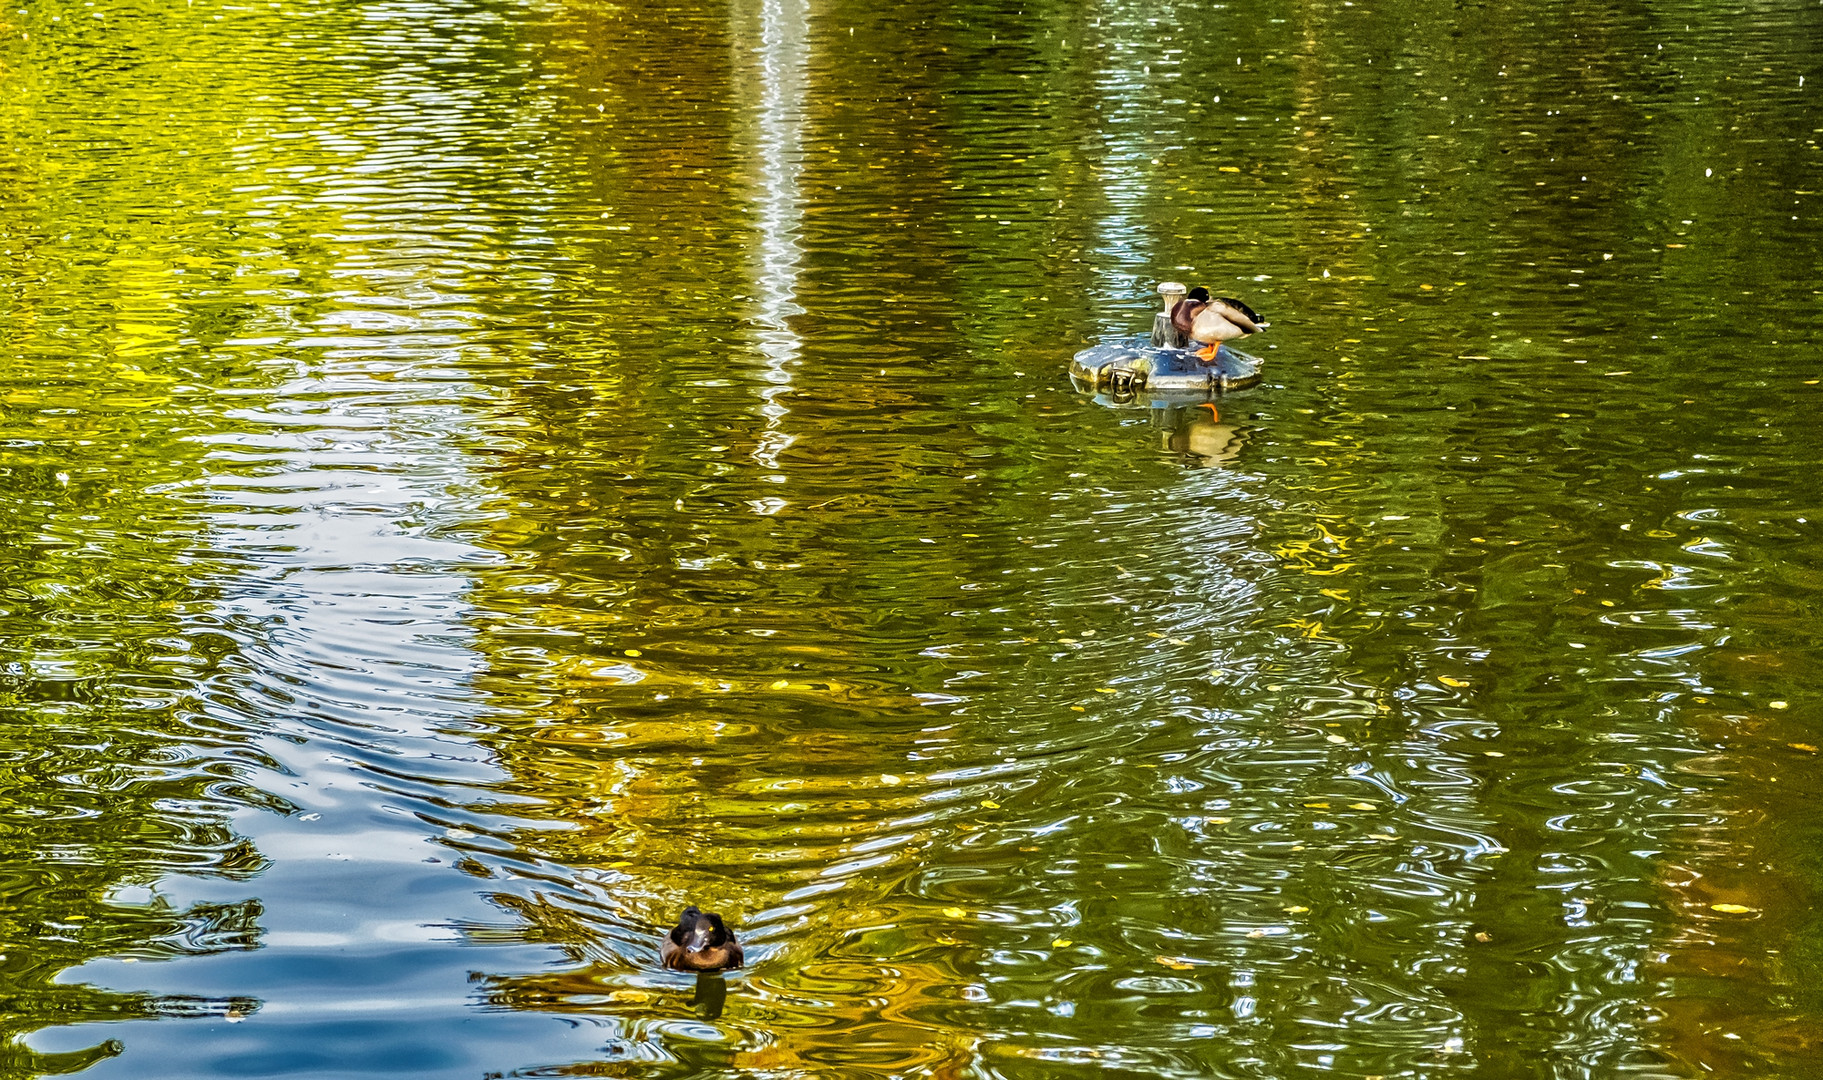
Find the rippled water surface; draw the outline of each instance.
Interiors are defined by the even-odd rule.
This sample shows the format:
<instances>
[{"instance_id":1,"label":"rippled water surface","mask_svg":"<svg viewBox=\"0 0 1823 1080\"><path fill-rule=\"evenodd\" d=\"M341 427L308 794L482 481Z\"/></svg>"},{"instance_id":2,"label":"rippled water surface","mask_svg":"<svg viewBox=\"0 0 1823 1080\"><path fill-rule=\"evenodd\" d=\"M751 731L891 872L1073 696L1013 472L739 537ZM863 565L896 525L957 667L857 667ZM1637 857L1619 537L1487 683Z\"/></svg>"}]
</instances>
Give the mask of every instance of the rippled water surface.
<instances>
[{"instance_id":1,"label":"rippled water surface","mask_svg":"<svg viewBox=\"0 0 1823 1080\"><path fill-rule=\"evenodd\" d=\"M124 1077L1782 1077L1823 1075L1823 514L1820 323L1823 7L1798 1L1420 5L1412 0L860 5L846 0L735 0L729 5L477 0L13 0L0 19L0 1074ZM1076 394L1064 372L1076 348L1146 327L1160 277L1205 283L1266 313L1266 385L1202 407L1115 407ZM659 971L657 938L691 900L728 914L750 964L722 982Z\"/></svg>"}]
</instances>

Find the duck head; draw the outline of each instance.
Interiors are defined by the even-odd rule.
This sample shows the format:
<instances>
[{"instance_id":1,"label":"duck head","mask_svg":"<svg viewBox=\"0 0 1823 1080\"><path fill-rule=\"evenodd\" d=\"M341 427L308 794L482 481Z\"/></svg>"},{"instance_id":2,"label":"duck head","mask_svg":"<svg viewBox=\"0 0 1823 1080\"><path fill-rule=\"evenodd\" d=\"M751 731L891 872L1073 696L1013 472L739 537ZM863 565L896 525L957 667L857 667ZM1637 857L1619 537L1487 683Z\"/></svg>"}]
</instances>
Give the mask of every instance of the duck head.
<instances>
[{"instance_id":1,"label":"duck head","mask_svg":"<svg viewBox=\"0 0 1823 1080\"><path fill-rule=\"evenodd\" d=\"M705 913L692 904L685 908L677 925L670 932L661 947L661 959L665 967L679 970L718 971L741 966L744 958L742 949L718 912Z\"/></svg>"}]
</instances>

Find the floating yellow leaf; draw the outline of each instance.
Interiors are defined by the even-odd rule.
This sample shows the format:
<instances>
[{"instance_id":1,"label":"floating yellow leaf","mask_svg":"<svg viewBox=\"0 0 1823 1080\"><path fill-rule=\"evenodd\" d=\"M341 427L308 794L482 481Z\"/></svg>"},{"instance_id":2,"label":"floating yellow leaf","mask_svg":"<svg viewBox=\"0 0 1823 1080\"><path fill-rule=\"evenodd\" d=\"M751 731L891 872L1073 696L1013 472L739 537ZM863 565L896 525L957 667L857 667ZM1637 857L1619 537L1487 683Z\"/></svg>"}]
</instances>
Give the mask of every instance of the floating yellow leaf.
<instances>
[{"instance_id":1,"label":"floating yellow leaf","mask_svg":"<svg viewBox=\"0 0 1823 1080\"><path fill-rule=\"evenodd\" d=\"M1349 808L1359 810L1369 811L1377 809L1375 804L1368 802L1357 802L1349 804Z\"/></svg>"},{"instance_id":2,"label":"floating yellow leaf","mask_svg":"<svg viewBox=\"0 0 1823 1080\"><path fill-rule=\"evenodd\" d=\"M1155 962L1161 965L1174 970L1193 970L1196 965L1174 958L1161 955L1155 957Z\"/></svg>"},{"instance_id":3,"label":"floating yellow leaf","mask_svg":"<svg viewBox=\"0 0 1823 1080\"><path fill-rule=\"evenodd\" d=\"M1163 638L1167 635L1161 634L1163 633L1148 631L1145 635L1154 638Z\"/></svg>"},{"instance_id":4,"label":"floating yellow leaf","mask_svg":"<svg viewBox=\"0 0 1823 1080\"><path fill-rule=\"evenodd\" d=\"M1219 166L1217 171L1228 173L1238 173L1241 171L1239 167L1231 166Z\"/></svg>"},{"instance_id":5,"label":"floating yellow leaf","mask_svg":"<svg viewBox=\"0 0 1823 1080\"><path fill-rule=\"evenodd\" d=\"M630 648L625 650L624 651L626 656L636 658L642 655L642 651L636 648Z\"/></svg>"},{"instance_id":6,"label":"floating yellow leaf","mask_svg":"<svg viewBox=\"0 0 1823 1080\"><path fill-rule=\"evenodd\" d=\"M1078 705L1074 705L1070 707L1072 711L1082 712L1086 712L1086 707Z\"/></svg>"},{"instance_id":7,"label":"floating yellow leaf","mask_svg":"<svg viewBox=\"0 0 1823 1080\"><path fill-rule=\"evenodd\" d=\"M788 680L779 679L769 684L769 688L775 690L787 689L790 685Z\"/></svg>"},{"instance_id":8,"label":"floating yellow leaf","mask_svg":"<svg viewBox=\"0 0 1823 1080\"><path fill-rule=\"evenodd\" d=\"M1331 804L1325 801L1313 801L1302 804L1307 808L1329 809Z\"/></svg>"},{"instance_id":9,"label":"floating yellow leaf","mask_svg":"<svg viewBox=\"0 0 1823 1080\"><path fill-rule=\"evenodd\" d=\"M1109 687L1096 688L1096 692L1106 694L1111 694L1118 693L1116 689Z\"/></svg>"},{"instance_id":10,"label":"floating yellow leaf","mask_svg":"<svg viewBox=\"0 0 1823 1080\"><path fill-rule=\"evenodd\" d=\"M1073 943L1072 939L1062 938L1058 938L1052 941L1052 947L1057 948L1065 948L1070 947Z\"/></svg>"},{"instance_id":11,"label":"floating yellow leaf","mask_svg":"<svg viewBox=\"0 0 1823 1080\"><path fill-rule=\"evenodd\" d=\"M1327 741L1336 744L1342 744L1347 742L1346 738L1338 734L1330 734L1326 736Z\"/></svg>"},{"instance_id":12,"label":"floating yellow leaf","mask_svg":"<svg viewBox=\"0 0 1823 1080\"><path fill-rule=\"evenodd\" d=\"M881 783L890 786L896 786L903 782L899 776L892 774L882 774L880 778Z\"/></svg>"},{"instance_id":13,"label":"floating yellow leaf","mask_svg":"<svg viewBox=\"0 0 1823 1080\"><path fill-rule=\"evenodd\" d=\"M945 907L942 913L946 916L955 919L966 918L966 912L962 909L958 907Z\"/></svg>"},{"instance_id":14,"label":"floating yellow leaf","mask_svg":"<svg viewBox=\"0 0 1823 1080\"><path fill-rule=\"evenodd\" d=\"M1783 710L1789 707L1788 702L1781 700L1774 700L1769 702L1769 707L1776 710Z\"/></svg>"},{"instance_id":15,"label":"floating yellow leaf","mask_svg":"<svg viewBox=\"0 0 1823 1080\"><path fill-rule=\"evenodd\" d=\"M1718 912L1732 914L1743 914L1752 912L1756 909L1743 905L1728 903L1716 903L1709 905L1711 909Z\"/></svg>"},{"instance_id":16,"label":"floating yellow leaf","mask_svg":"<svg viewBox=\"0 0 1823 1080\"><path fill-rule=\"evenodd\" d=\"M1811 753L1818 753L1818 747L1811 744L1794 742L1788 744L1791 748Z\"/></svg>"},{"instance_id":17,"label":"floating yellow leaf","mask_svg":"<svg viewBox=\"0 0 1823 1080\"><path fill-rule=\"evenodd\" d=\"M1447 676L1440 676L1438 680L1447 686L1459 688L1466 687L1470 684L1466 681Z\"/></svg>"},{"instance_id":18,"label":"floating yellow leaf","mask_svg":"<svg viewBox=\"0 0 1823 1080\"><path fill-rule=\"evenodd\" d=\"M996 809L1000 808L1000 804L995 801L990 799L991 800L983 800L979 803L981 807L991 809Z\"/></svg>"},{"instance_id":19,"label":"floating yellow leaf","mask_svg":"<svg viewBox=\"0 0 1823 1080\"><path fill-rule=\"evenodd\" d=\"M1300 905L1291 905L1283 908L1286 913L1297 914L1306 913L1310 910L1308 907Z\"/></svg>"},{"instance_id":20,"label":"floating yellow leaf","mask_svg":"<svg viewBox=\"0 0 1823 1080\"><path fill-rule=\"evenodd\" d=\"M1214 824L1227 824L1233 820L1229 817L1206 817L1204 821Z\"/></svg>"}]
</instances>

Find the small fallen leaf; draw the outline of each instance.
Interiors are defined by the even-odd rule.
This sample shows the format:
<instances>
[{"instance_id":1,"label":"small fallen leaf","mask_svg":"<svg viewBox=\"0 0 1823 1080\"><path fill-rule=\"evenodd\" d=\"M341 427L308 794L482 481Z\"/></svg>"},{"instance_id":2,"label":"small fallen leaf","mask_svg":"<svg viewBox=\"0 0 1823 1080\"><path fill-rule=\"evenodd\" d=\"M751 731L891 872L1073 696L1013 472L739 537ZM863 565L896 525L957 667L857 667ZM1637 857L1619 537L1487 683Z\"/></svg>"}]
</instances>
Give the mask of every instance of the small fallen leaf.
<instances>
[{"instance_id":1,"label":"small fallen leaf","mask_svg":"<svg viewBox=\"0 0 1823 1080\"><path fill-rule=\"evenodd\" d=\"M1310 909L1302 905L1292 905L1282 908L1286 913L1295 914L1307 913Z\"/></svg>"},{"instance_id":2,"label":"small fallen leaf","mask_svg":"<svg viewBox=\"0 0 1823 1080\"><path fill-rule=\"evenodd\" d=\"M1109 687L1096 688L1096 693L1111 694L1117 693L1116 689Z\"/></svg>"},{"instance_id":3,"label":"small fallen leaf","mask_svg":"<svg viewBox=\"0 0 1823 1080\"><path fill-rule=\"evenodd\" d=\"M991 800L983 800L979 803L981 807L991 809L996 809L1000 808L1000 804L995 801L990 799Z\"/></svg>"},{"instance_id":4,"label":"small fallen leaf","mask_svg":"<svg viewBox=\"0 0 1823 1080\"><path fill-rule=\"evenodd\" d=\"M1471 685L1466 681L1447 676L1440 676L1439 680L1447 686L1459 688L1466 687Z\"/></svg>"},{"instance_id":5,"label":"small fallen leaf","mask_svg":"<svg viewBox=\"0 0 1823 1080\"><path fill-rule=\"evenodd\" d=\"M1331 804L1324 801L1313 801L1302 804L1307 808L1324 809L1329 809Z\"/></svg>"},{"instance_id":6,"label":"small fallen leaf","mask_svg":"<svg viewBox=\"0 0 1823 1080\"><path fill-rule=\"evenodd\" d=\"M642 651L636 648L630 648L623 651L626 656L636 658L642 655Z\"/></svg>"},{"instance_id":7,"label":"small fallen leaf","mask_svg":"<svg viewBox=\"0 0 1823 1080\"><path fill-rule=\"evenodd\" d=\"M1475 933L1474 938L1477 942L1486 943L1492 940L1492 935L1485 931L1479 931Z\"/></svg>"},{"instance_id":8,"label":"small fallen leaf","mask_svg":"<svg viewBox=\"0 0 1823 1080\"><path fill-rule=\"evenodd\" d=\"M1065 948L1070 947L1073 943L1072 939L1062 938L1053 939L1052 947L1057 948Z\"/></svg>"},{"instance_id":9,"label":"small fallen leaf","mask_svg":"<svg viewBox=\"0 0 1823 1080\"><path fill-rule=\"evenodd\" d=\"M896 786L903 782L899 776L892 774L882 774L880 779L883 784L890 786Z\"/></svg>"},{"instance_id":10,"label":"small fallen leaf","mask_svg":"<svg viewBox=\"0 0 1823 1080\"><path fill-rule=\"evenodd\" d=\"M769 689L778 690L788 688L790 684L788 680L780 679L769 684Z\"/></svg>"},{"instance_id":11,"label":"small fallen leaf","mask_svg":"<svg viewBox=\"0 0 1823 1080\"><path fill-rule=\"evenodd\" d=\"M1178 637L1168 638L1170 644L1182 646L1191 644L1187 639Z\"/></svg>"},{"instance_id":12,"label":"small fallen leaf","mask_svg":"<svg viewBox=\"0 0 1823 1080\"><path fill-rule=\"evenodd\" d=\"M1212 824L1226 824L1231 822L1233 818L1227 817L1221 817L1206 817L1205 821Z\"/></svg>"},{"instance_id":13,"label":"small fallen leaf","mask_svg":"<svg viewBox=\"0 0 1823 1080\"><path fill-rule=\"evenodd\" d=\"M1369 811L1377 809L1375 804L1368 802L1358 802L1349 804L1350 809Z\"/></svg>"},{"instance_id":14,"label":"small fallen leaf","mask_svg":"<svg viewBox=\"0 0 1823 1080\"><path fill-rule=\"evenodd\" d=\"M1154 638L1163 638L1167 635L1157 632L1148 631L1145 635Z\"/></svg>"},{"instance_id":15,"label":"small fallen leaf","mask_svg":"<svg viewBox=\"0 0 1823 1080\"><path fill-rule=\"evenodd\" d=\"M1196 965L1174 958L1161 955L1155 957L1155 962L1163 966L1176 970L1193 970Z\"/></svg>"},{"instance_id":16,"label":"small fallen leaf","mask_svg":"<svg viewBox=\"0 0 1823 1080\"><path fill-rule=\"evenodd\" d=\"M958 907L945 907L942 913L946 916L953 919L960 919L966 917L966 912L962 909Z\"/></svg>"},{"instance_id":17,"label":"small fallen leaf","mask_svg":"<svg viewBox=\"0 0 1823 1080\"><path fill-rule=\"evenodd\" d=\"M1337 734L1330 734L1325 737L1328 742L1336 744L1343 744L1348 741L1344 736Z\"/></svg>"},{"instance_id":18,"label":"small fallen leaf","mask_svg":"<svg viewBox=\"0 0 1823 1080\"><path fill-rule=\"evenodd\" d=\"M1783 710L1789 707L1788 702L1783 700L1774 700L1769 702L1769 707L1776 710Z\"/></svg>"},{"instance_id":19,"label":"small fallen leaf","mask_svg":"<svg viewBox=\"0 0 1823 1080\"><path fill-rule=\"evenodd\" d=\"M1790 747L1805 752L1814 753L1818 752L1818 747L1811 744L1794 742L1787 745Z\"/></svg>"},{"instance_id":20,"label":"small fallen leaf","mask_svg":"<svg viewBox=\"0 0 1823 1080\"><path fill-rule=\"evenodd\" d=\"M1228 173L1238 173L1241 171L1239 167L1231 166L1219 166L1217 171Z\"/></svg>"},{"instance_id":21,"label":"small fallen leaf","mask_svg":"<svg viewBox=\"0 0 1823 1080\"><path fill-rule=\"evenodd\" d=\"M1744 914L1752 912L1756 909L1743 905L1730 903L1716 903L1709 905L1711 909L1718 912L1732 914Z\"/></svg>"},{"instance_id":22,"label":"small fallen leaf","mask_svg":"<svg viewBox=\"0 0 1823 1080\"><path fill-rule=\"evenodd\" d=\"M1484 751L1484 755L1488 757L1499 758L1506 756L1503 752L1489 750L1491 751Z\"/></svg>"},{"instance_id":23,"label":"small fallen leaf","mask_svg":"<svg viewBox=\"0 0 1823 1080\"><path fill-rule=\"evenodd\" d=\"M1074 705L1070 707L1072 711L1082 712L1086 712L1086 707L1078 705Z\"/></svg>"}]
</instances>

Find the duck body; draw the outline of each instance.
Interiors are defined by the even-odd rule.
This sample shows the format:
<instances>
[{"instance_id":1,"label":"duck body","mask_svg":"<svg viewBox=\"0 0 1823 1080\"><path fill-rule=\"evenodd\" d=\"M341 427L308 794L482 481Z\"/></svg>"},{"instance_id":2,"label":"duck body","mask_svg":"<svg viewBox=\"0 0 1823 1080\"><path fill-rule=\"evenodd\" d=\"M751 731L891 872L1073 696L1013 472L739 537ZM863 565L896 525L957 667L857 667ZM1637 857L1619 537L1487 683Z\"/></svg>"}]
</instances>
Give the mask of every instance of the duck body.
<instances>
[{"instance_id":1,"label":"duck body","mask_svg":"<svg viewBox=\"0 0 1823 1080\"><path fill-rule=\"evenodd\" d=\"M1263 327L1259 316L1243 302L1229 298L1215 298L1197 309L1189 320L1190 325L1185 334L1194 343L1213 344L1261 332Z\"/></svg>"},{"instance_id":2,"label":"duck body","mask_svg":"<svg viewBox=\"0 0 1823 1080\"><path fill-rule=\"evenodd\" d=\"M732 931L727 928L718 913L704 913L693 905L685 908L678 923L668 934L661 944L660 957L663 968L680 971L711 972L735 969L744 965L744 952Z\"/></svg>"},{"instance_id":3,"label":"duck body","mask_svg":"<svg viewBox=\"0 0 1823 1080\"><path fill-rule=\"evenodd\" d=\"M1211 297L1207 289L1200 286L1191 290L1186 297L1173 305L1169 314L1170 323L1187 346L1215 344L1262 331L1267 324L1244 302L1228 297Z\"/></svg>"}]
</instances>

